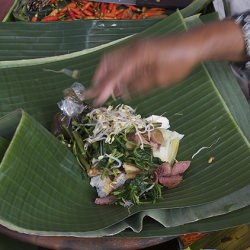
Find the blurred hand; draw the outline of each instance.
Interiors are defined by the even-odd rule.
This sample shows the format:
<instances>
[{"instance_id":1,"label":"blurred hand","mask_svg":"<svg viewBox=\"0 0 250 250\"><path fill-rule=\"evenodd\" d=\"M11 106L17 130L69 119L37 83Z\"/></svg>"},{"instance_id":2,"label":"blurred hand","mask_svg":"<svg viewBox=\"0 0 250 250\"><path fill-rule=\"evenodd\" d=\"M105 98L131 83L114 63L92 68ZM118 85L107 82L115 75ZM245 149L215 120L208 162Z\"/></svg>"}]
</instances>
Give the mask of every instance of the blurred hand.
<instances>
[{"instance_id":1,"label":"blurred hand","mask_svg":"<svg viewBox=\"0 0 250 250\"><path fill-rule=\"evenodd\" d=\"M125 47L115 50L110 53L103 56L97 69L93 79L93 84L90 89L86 92L86 98L95 98L95 105L100 105L104 103L111 94L119 95L125 97L131 94L139 94L155 87L164 87L179 81L188 74L195 64L195 61L191 50L186 50L188 49L182 36L177 36L169 38L154 39L148 40L140 40L130 44Z\"/></svg>"},{"instance_id":2,"label":"blurred hand","mask_svg":"<svg viewBox=\"0 0 250 250\"><path fill-rule=\"evenodd\" d=\"M194 66L201 62L209 60L226 60L236 62L241 62L246 60L246 51L243 33L241 27L232 20L225 20L201 26L180 34L163 38L153 39L142 39L132 43L122 48L113 51L103 56L94 76L92 85L85 95L87 99L94 98L95 102L94 105L101 105L108 99L111 94L120 95L125 97L131 94L139 94L155 87L166 87L181 80L188 75Z\"/></svg>"}]
</instances>

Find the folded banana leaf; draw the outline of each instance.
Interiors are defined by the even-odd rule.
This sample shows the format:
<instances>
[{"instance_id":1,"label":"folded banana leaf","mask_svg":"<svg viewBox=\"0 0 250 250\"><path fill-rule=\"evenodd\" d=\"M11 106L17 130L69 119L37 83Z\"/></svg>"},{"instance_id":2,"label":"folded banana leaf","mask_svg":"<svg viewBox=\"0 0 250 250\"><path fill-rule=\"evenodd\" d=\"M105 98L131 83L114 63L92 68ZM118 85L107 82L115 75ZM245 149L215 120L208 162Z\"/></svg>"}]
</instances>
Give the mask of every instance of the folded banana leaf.
<instances>
[{"instance_id":1,"label":"folded banana leaf","mask_svg":"<svg viewBox=\"0 0 250 250\"><path fill-rule=\"evenodd\" d=\"M65 22L57 22L47 23L40 22L36 23L30 22L10 22L0 23L0 61L7 60L12 60L38 58L66 54L81 50L98 46L115 40L124 37L140 32L160 21L162 19L155 18L150 19L140 20L92 20ZM184 9L181 10L184 16L190 16L200 11L212 1L210 0L195 0L194 2Z\"/></svg>"},{"instance_id":2,"label":"folded banana leaf","mask_svg":"<svg viewBox=\"0 0 250 250\"><path fill-rule=\"evenodd\" d=\"M93 236L111 235L124 230L124 223L138 231L142 230L142 217L147 216L154 218L156 227L167 230L185 224L185 232L192 231L194 221L201 221L214 216L225 216L234 211L244 210L249 204L249 169L249 107L229 70L218 65L212 69L217 78L207 71L207 66L200 66L186 79L180 84L165 90L155 90L143 96L134 98L128 104L137 108L138 112L144 115L165 113L170 120L173 129L185 134L179 151L178 160L190 159L195 152L202 147L210 147L203 150L192 161L192 166L188 171L179 187L164 192L164 200L157 203L131 207L129 211L125 208L114 206L96 206L93 202L96 193L90 186L88 180L83 179L76 161L70 152L41 125L49 128L53 116L57 111L56 103L62 98L62 90L71 85L74 80L64 75L47 71L47 69L60 70L64 68L77 69L80 73L79 81L87 85L91 82L92 75L101 55L118 44L112 44L89 50L68 55L42 59L16 61L0 63L1 90L0 95L0 114L5 116L0 121L0 136L5 139L6 144L1 149L4 155L1 162L0 195L0 220L2 225L17 231L41 235L58 235ZM143 33L152 36L184 31L187 26L179 12L178 12ZM216 160L211 165L207 161L212 155ZM26 110L6 114L20 107ZM244 223L249 222L249 217L244 217ZM229 220L227 228L233 223Z\"/></svg>"},{"instance_id":3,"label":"folded banana leaf","mask_svg":"<svg viewBox=\"0 0 250 250\"><path fill-rule=\"evenodd\" d=\"M153 220L146 218L143 225L143 230L139 233L135 234L135 233L128 230L114 236L109 238L123 238L142 237L140 238L157 236L158 237L162 236L163 237L167 235L170 236L175 236L182 235L187 233L202 232L209 232L221 230L230 228L245 224L246 221L249 221L250 211L250 206L246 207L227 214L197 221L189 224L185 224L180 226L175 227L165 228L160 225L155 223Z\"/></svg>"}]
</instances>

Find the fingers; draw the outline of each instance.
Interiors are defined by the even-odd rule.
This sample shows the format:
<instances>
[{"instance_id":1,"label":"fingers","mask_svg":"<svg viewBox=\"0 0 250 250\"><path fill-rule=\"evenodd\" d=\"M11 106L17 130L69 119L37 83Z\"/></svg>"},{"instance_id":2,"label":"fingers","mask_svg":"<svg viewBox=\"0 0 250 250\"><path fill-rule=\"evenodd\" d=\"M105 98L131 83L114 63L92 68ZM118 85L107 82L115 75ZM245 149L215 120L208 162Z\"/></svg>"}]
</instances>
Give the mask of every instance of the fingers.
<instances>
[{"instance_id":1,"label":"fingers","mask_svg":"<svg viewBox=\"0 0 250 250\"><path fill-rule=\"evenodd\" d=\"M97 69L93 78L93 83L91 87L85 94L85 99L95 99L94 105L101 105L113 94L120 95L124 98L128 98L130 95L130 93L141 93L144 89L148 89L152 83L151 70L150 60L148 54L148 49L144 46L138 46L136 43L136 46L128 46L118 50L114 51L110 54L104 56L101 61ZM139 78L141 82L138 82L138 78Z\"/></svg>"}]
</instances>

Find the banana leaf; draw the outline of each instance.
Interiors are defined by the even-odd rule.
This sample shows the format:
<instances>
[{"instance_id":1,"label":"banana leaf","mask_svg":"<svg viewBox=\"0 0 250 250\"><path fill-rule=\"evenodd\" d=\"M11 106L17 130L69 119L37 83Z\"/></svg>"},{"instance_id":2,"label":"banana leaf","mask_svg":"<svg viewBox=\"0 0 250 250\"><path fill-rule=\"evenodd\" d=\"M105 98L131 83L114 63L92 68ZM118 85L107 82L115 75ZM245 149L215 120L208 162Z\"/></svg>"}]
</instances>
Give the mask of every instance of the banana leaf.
<instances>
[{"instance_id":1,"label":"banana leaf","mask_svg":"<svg viewBox=\"0 0 250 250\"><path fill-rule=\"evenodd\" d=\"M34 233L41 235L63 235L94 236L96 230L109 229L113 225L121 222L128 223L123 220L139 213L146 213L149 209L160 210L164 209L169 217L153 216L162 224L166 224L171 217L171 213L180 209L179 216L184 219L187 211L200 206L201 216L197 215L199 220L207 218L206 214L213 202L219 206L219 214L227 214L236 209L247 206L249 199L245 199L245 192L249 191L249 172L248 168L249 158L249 130L244 129L244 123L239 122L249 116L249 108L240 90L236 88L236 93L226 92L233 100L240 105L228 106L222 94L225 80L231 86L236 85L230 73L223 75L221 81L213 81L205 66L200 66L186 79L182 83L167 90L156 90L142 97L137 97L128 103L137 108L139 112L145 115L167 113L173 128L184 133L186 137L181 145L179 159L190 159L194 152L201 147L211 145L216 142L212 148L203 151L193 160L191 169L186 173L184 182L177 188L164 193L164 201L154 204L134 207L129 210L114 206L100 207L93 205L94 192L89 186L87 180L83 180L74 158L53 136L36 121L30 115L48 128L56 108L56 102L60 99L62 90L70 85L72 79L60 74L44 71L46 68L58 70L67 67L80 70L82 76L79 80L87 84L91 81L92 74L100 56L115 45L108 46L103 46L92 50L54 58L16 62L4 62L0 63L1 81L1 114L3 115L17 108L22 108L31 115L21 111L12 113L2 118L0 122L1 128L1 136L11 142L2 160L1 167L0 211L2 224L19 232ZM183 31L186 25L179 12L148 30L148 35L159 35L163 33ZM239 113L238 122L235 121L233 109L241 109L243 113ZM216 161L211 165L206 162L210 156L215 156ZM193 222L194 216L189 215L189 222ZM237 195L236 201L229 195ZM219 73L222 68L215 68ZM249 119L245 125L249 127Z\"/></svg>"},{"instance_id":2,"label":"banana leaf","mask_svg":"<svg viewBox=\"0 0 250 250\"><path fill-rule=\"evenodd\" d=\"M208 249L246 249L249 247L250 243L250 232L249 225L242 225L238 227L225 230L217 231L219 232L214 232L199 240L190 246L191 250Z\"/></svg>"},{"instance_id":3,"label":"banana leaf","mask_svg":"<svg viewBox=\"0 0 250 250\"><path fill-rule=\"evenodd\" d=\"M204 232L202 233L217 231L225 229L229 229L243 224L247 221L249 221L250 211L250 206L246 207L227 214L197 221L189 224L185 224L180 226L175 227L165 228L157 224L153 220L146 218L143 225L143 229L140 233L134 234L136 233L129 231L131 230L126 230L114 236L107 238L128 238L137 237L141 238L157 236L155 237L163 237L167 235L170 236L175 236L182 235L187 233Z\"/></svg>"},{"instance_id":4,"label":"banana leaf","mask_svg":"<svg viewBox=\"0 0 250 250\"><path fill-rule=\"evenodd\" d=\"M162 19L155 18L150 19L140 20L92 20L65 22L57 22L47 23L39 22L35 23L31 22L10 22L0 23L0 61L7 60L12 60L38 58L66 54L81 50L98 46L142 31L160 21ZM210 0L196 0L187 7L181 10L184 16L190 16L200 11L212 1Z\"/></svg>"}]
</instances>

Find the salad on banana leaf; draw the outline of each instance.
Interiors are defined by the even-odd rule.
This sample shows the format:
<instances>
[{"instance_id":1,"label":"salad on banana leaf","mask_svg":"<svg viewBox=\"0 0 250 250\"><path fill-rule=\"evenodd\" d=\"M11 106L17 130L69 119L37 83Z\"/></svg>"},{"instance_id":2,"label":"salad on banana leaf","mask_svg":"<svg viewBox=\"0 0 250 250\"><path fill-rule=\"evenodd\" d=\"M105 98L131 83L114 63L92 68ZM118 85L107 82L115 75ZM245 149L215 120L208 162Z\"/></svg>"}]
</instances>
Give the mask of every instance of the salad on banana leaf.
<instances>
[{"instance_id":1,"label":"salad on banana leaf","mask_svg":"<svg viewBox=\"0 0 250 250\"><path fill-rule=\"evenodd\" d=\"M127 105L123 105L94 108L83 102L79 91L79 86L74 86L70 89L66 90L65 99L59 105L62 111L56 115L53 128L53 132L73 153L77 159L84 173L89 177L91 186L95 188L97 192L97 196L95 200L95 204L110 204L114 203L126 206L148 202L155 202L162 198L162 188L166 187L171 188L176 187L182 180L182 175L190 165L190 161L184 161L178 162L176 159L179 143L183 136L177 132L169 130L169 122L166 117L154 115L145 118L136 113L135 109ZM72 107L74 107L77 112L72 112Z\"/></svg>"}]
</instances>

